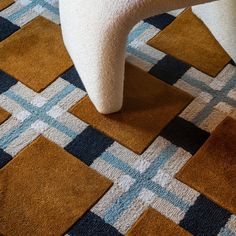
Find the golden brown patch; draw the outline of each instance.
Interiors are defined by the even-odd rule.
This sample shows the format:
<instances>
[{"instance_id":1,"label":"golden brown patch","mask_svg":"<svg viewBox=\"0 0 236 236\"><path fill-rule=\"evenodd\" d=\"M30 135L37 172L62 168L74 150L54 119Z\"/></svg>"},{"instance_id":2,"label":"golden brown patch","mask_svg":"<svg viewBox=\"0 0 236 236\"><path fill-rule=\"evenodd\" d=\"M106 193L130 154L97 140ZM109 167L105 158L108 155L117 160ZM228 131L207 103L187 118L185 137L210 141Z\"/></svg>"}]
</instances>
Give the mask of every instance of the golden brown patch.
<instances>
[{"instance_id":1,"label":"golden brown patch","mask_svg":"<svg viewBox=\"0 0 236 236\"><path fill-rule=\"evenodd\" d=\"M144 236L171 236L175 235L182 236L190 236L191 234L170 220L165 217L155 210L151 208L150 208L144 212L140 217L138 220L132 227L126 235L127 236L139 236L137 235Z\"/></svg>"},{"instance_id":2,"label":"golden brown patch","mask_svg":"<svg viewBox=\"0 0 236 236\"><path fill-rule=\"evenodd\" d=\"M177 174L176 177L181 181L205 195L210 199L214 201L221 206L227 209L234 214L236 214L236 144L236 120L228 117L217 127L206 142L199 150L186 164Z\"/></svg>"},{"instance_id":3,"label":"golden brown patch","mask_svg":"<svg viewBox=\"0 0 236 236\"><path fill-rule=\"evenodd\" d=\"M7 111L3 110L0 106L0 125L2 123L10 117L10 115Z\"/></svg>"},{"instance_id":4,"label":"golden brown patch","mask_svg":"<svg viewBox=\"0 0 236 236\"><path fill-rule=\"evenodd\" d=\"M72 62L63 44L60 27L54 23L42 17L38 17L0 43L0 69L6 72L37 92L41 91L56 79L62 73L72 66Z\"/></svg>"},{"instance_id":5,"label":"golden brown patch","mask_svg":"<svg viewBox=\"0 0 236 236\"><path fill-rule=\"evenodd\" d=\"M0 11L4 10L6 8L15 2L12 0L0 0Z\"/></svg>"},{"instance_id":6,"label":"golden brown patch","mask_svg":"<svg viewBox=\"0 0 236 236\"><path fill-rule=\"evenodd\" d=\"M231 59L204 24L198 17L193 14L191 9L188 9L181 14L169 25L148 42L149 45L167 54L169 54L180 60L193 66L199 70L211 76L215 77L225 66Z\"/></svg>"},{"instance_id":7,"label":"golden brown patch","mask_svg":"<svg viewBox=\"0 0 236 236\"><path fill-rule=\"evenodd\" d=\"M43 137L40 137L22 151L10 162L0 170L0 235L14 236L17 235L32 235L36 236L49 235L63 235L86 211L90 209L109 188L112 183L107 179L55 144Z\"/></svg>"},{"instance_id":8,"label":"golden brown patch","mask_svg":"<svg viewBox=\"0 0 236 236\"><path fill-rule=\"evenodd\" d=\"M158 135L163 128L189 104L193 98L186 93L155 78L149 74L134 66L127 63L126 66L124 92L124 100L123 109L117 113L109 115L103 115L98 113L88 97L86 97L77 103L70 111L82 120L88 123L93 127L104 133L123 145L140 155L152 142Z\"/></svg>"}]
</instances>

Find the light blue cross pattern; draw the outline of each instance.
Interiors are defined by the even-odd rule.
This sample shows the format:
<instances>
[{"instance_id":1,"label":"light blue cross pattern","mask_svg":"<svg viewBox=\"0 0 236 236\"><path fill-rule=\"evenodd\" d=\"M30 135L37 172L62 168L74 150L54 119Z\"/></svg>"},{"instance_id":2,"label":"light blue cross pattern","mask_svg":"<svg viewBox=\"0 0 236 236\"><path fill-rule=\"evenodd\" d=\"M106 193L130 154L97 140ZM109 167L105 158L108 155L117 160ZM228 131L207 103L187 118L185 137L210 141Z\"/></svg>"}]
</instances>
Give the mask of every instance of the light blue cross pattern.
<instances>
[{"instance_id":1,"label":"light blue cross pattern","mask_svg":"<svg viewBox=\"0 0 236 236\"><path fill-rule=\"evenodd\" d=\"M108 163L114 167L120 170L125 174L128 175L135 180L134 184L130 187L128 191L124 193L106 210L104 217L105 221L113 226L116 221L129 206L133 200L137 198L140 193L144 188L149 190L159 197L166 200L186 213L190 206L190 203L185 202L185 201L152 180L156 174L167 162L176 152L178 148L170 143L155 159L149 167L144 173L141 173L129 165L107 151L102 154L100 158Z\"/></svg>"},{"instance_id":2,"label":"light blue cross pattern","mask_svg":"<svg viewBox=\"0 0 236 236\"><path fill-rule=\"evenodd\" d=\"M224 102L233 107L236 107L236 101L232 98L227 96L231 89L232 90L236 85L236 73L235 73L230 80L226 83L222 89L218 90L216 90L212 88L208 85L204 83L189 76L185 75L180 79L183 80L192 86L197 88L201 90L203 92L205 92L211 95L212 97L211 101L201 110L193 120L190 121L194 123L194 124L199 125L210 115L216 105L221 102Z\"/></svg>"},{"instance_id":3,"label":"light blue cross pattern","mask_svg":"<svg viewBox=\"0 0 236 236\"><path fill-rule=\"evenodd\" d=\"M57 1L43 0L28 0L23 2L26 2L21 8L12 14L7 17L6 18L10 21L14 22L15 21L22 16L33 9L34 8L38 6L43 7L41 8L46 9L50 12L56 15L59 15L59 11L57 7L55 7L53 3Z\"/></svg>"},{"instance_id":4,"label":"light blue cross pattern","mask_svg":"<svg viewBox=\"0 0 236 236\"><path fill-rule=\"evenodd\" d=\"M55 105L65 97L76 89L75 85L69 84L61 91L55 95L50 99L41 107L36 106L30 103L26 100L14 92L10 89L2 94L19 104L23 108L31 114L17 126L13 128L2 137L0 139L0 148L6 149L9 144L15 139L20 136L20 134L24 132L35 122L39 120L45 123L49 126L55 128L66 135L72 139L74 139L78 133L68 127L51 116L46 113L51 110Z\"/></svg>"},{"instance_id":5,"label":"light blue cross pattern","mask_svg":"<svg viewBox=\"0 0 236 236\"><path fill-rule=\"evenodd\" d=\"M155 65L158 61L157 59L152 57L146 53L143 52L131 46L130 44L142 34L151 27L153 27L153 26L143 21L142 21L129 33L128 37L127 44L126 48L127 52L139 58L144 61L148 62L153 65ZM153 50L155 50L154 48Z\"/></svg>"}]
</instances>

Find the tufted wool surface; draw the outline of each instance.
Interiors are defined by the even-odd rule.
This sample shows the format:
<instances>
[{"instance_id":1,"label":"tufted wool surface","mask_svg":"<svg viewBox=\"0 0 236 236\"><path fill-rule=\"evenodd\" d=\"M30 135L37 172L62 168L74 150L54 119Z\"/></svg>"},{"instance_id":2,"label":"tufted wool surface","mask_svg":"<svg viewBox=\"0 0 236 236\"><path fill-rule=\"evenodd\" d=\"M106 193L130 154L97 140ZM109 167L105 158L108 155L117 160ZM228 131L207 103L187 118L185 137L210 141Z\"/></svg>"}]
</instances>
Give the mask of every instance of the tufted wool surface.
<instances>
[{"instance_id":1,"label":"tufted wool surface","mask_svg":"<svg viewBox=\"0 0 236 236\"><path fill-rule=\"evenodd\" d=\"M199 150L186 164L181 171L177 174L177 178L187 184L193 187L199 191L203 191L209 198L221 205L222 205L232 213L236 214L236 175L235 171L236 161L236 120L228 117L218 126L207 141Z\"/></svg>"},{"instance_id":2,"label":"tufted wool surface","mask_svg":"<svg viewBox=\"0 0 236 236\"><path fill-rule=\"evenodd\" d=\"M38 137L29 147L18 154L13 161L0 170L0 203L1 207L0 216L0 233L7 236L24 235L33 235L37 236L48 235L59 235L67 231L69 226L74 224L93 204L97 202L102 195L108 190L112 183L108 180L93 170L58 146L43 137Z\"/></svg>"},{"instance_id":3,"label":"tufted wool surface","mask_svg":"<svg viewBox=\"0 0 236 236\"><path fill-rule=\"evenodd\" d=\"M200 19L193 14L191 9L188 9L178 16L176 20L153 38L148 42L148 44L166 53L171 55L176 58L185 62L192 65L199 70L211 76L215 77L225 66L231 59L230 57L214 37L209 30Z\"/></svg>"},{"instance_id":4,"label":"tufted wool surface","mask_svg":"<svg viewBox=\"0 0 236 236\"><path fill-rule=\"evenodd\" d=\"M218 41L233 59L236 63L236 37L235 39L236 31L236 13L235 15L236 7L236 2L233 0L221 0L215 2L204 5L197 6L193 8L193 11L207 26Z\"/></svg>"},{"instance_id":5,"label":"tufted wool surface","mask_svg":"<svg viewBox=\"0 0 236 236\"><path fill-rule=\"evenodd\" d=\"M42 17L38 17L18 31L13 35L2 42L0 46L0 68L12 76L16 77L25 84L35 91L38 92L42 91L47 85L55 80L59 74L63 72L68 68L72 66L72 62L64 47L59 26ZM41 69L47 67L46 71ZM24 67L25 63L29 66Z\"/></svg>"},{"instance_id":6,"label":"tufted wool surface","mask_svg":"<svg viewBox=\"0 0 236 236\"><path fill-rule=\"evenodd\" d=\"M32 191L30 181L37 178L34 173L41 172L44 177L38 181L46 188L48 183L56 182L61 195L60 199L66 199L71 192L65 189L67 185L78 186L85 180L85 190L92 189L92 196L95 195L95 189L101 191L98 178L91 178L90 184L88 178L73 179L81 173L79 168L72 166L73 175L67 167L70 158L83 164L89 172L95 171L114 184L94 206L95 201L88 202L86 212L76 213L73 219L78 219L74 224L65 217L72 214L83 201L76 193L72 201L55 208L52 214L48 205L43 212L36 203L25 213L26 223L33 219L37 229L30 225L32 230L40 230L42 226L41 222L48 218L46 222L55 222L55 235L78 236L121 236L127 233L147 209L152 208L176 226L180 227L192 235L203 236L236 236L236 216L225 204L234 197L231 186L224 183L234 183L233 174L236 170L229 158L220 158L217 167L212 166L205 168L205 173L217 173L216 168L222 170L222 162L226 168L216 175L217 184L227 190L228 198L217 199L209 197L213 193L212 189L198 189L177 179L176 175L189 160L198 152L221 122L227 117L236 118L236 67L232 61L226 64L217 76L213 77L201 72L192 65L184 62L151 46L146 43L173 22L182 10L156 15L138 22L127 37L125 60L139 68L135 73L131 70L130 75L135 81L135 74L142 75L144 80L148 81L150 75L165 87L183 92L194 98L181 113L175 115L147 147L142 154L138 154L93 126L71 113L72 107L81 103L86 99L87 93L84 85L74 66L68 65L60 71L54 63L58 60L46 60L50 58L54 58L51 51L38 46L43 42L27 40L27 47L37 50L37 54L28 54L33 60L22 60L19 69L25 72L27 83L17 76L12 75L0 66L0 114L9 113L8 117L0 122L0 172L10 166L15 170L17 162L22 165L27 161L34 164L30 166L32 178L19 182L13 170L8 177L12 184L26 185L25 191ZM28 27L39 16L45 18L39 23L40 29L34 37L40 38L46 32L43 22L47 21L58 29L60 20L57 0L16 0L14 4L0 12L0 47L8 39L20 33L22 28L33 32L34 28ZM46 139L60 152L52 151L43 141L36 155L26 155L39 137ZM53 76L46 83L41 75L50 71L52 67L56 69ZM35 199L48 199L50 195L48 190L43 193L34 193ZM166 107L166 99L159 98L148 102ZM22 205L29 205L31 198L21 201L18 194L20 203L14 210L22 209ZM220 135L218 139L220 143L234 143L225 135ZM198 168L194 174L195 179L200 178L204 168ZM39 68L38 73L33 77L27 72L35 67ZM32 84L37 86L43 82L45 87L38 91L33 90ZM142 84L137 83L138 91L143 88L142 95L149 97ZM149 112L144 112L147 116L138 125L140 130L148 119ZM55 36L55 31L48 29L47 34L50 39ZM94 24L89 24L85 19L86 29L92 31ZM60 171L57 172L54 163L61 160ZM43 218L32 217L37 210L39 214L45 213ZM42 157L42 149L48 155L56 158ZM38 56L44 63L41 67L37 64ZM140 143L140 137L133 134L132 138ZM1 183L9 189L8 183L0 178ZM19 224L19 218L12 215L12 220ZM0 215L5 208L5 204L0 204ZM12 40L12 48L17 44L17 40ZM169 231L168 224L163 226L165 231ZM13 68L19 61L11 61ZM23 176L25 169L16 173ZM129 117L121 123L120 130ZM65 210L65 214L60 215L61 209ZM158 118L153 117L154 122L158 123ZM51 205L56 204L51 197ZM50 235L50 230L42 235ZM212 158L206 155L211 164ZM81 111L89 107L80 107ZM0 228L4 226L0 220ZM16 51L6 53L16 54ZM93 63L88 60L88 66ZM215 145L216 152L219 147ZM75 30L71 25L70 30Z\"/></svg>"},{"instance_id":7,"label":"tufted wool surface","mask_svg":"<svg viewBox=\"0 0 236 236\"><path fill-rule=\"evenodd\" d=\"M14 1L12 0L0 0L0 10L2 10L9 6L10 5L14 3Z\"/></svg>"},{"instance_id":8,"label":"tufted wool surface","mask_svg":"<svg viewBox=\"0 0 236 236\"><path fill-rule=\"evenodd\" d=\"M135 236L139 235L148 236L154 235L165 236L171 236L175 235L182 236L188 236L193 235L186 231L182 228L176 225L171 221L162 216L162 215L155 210L151 208L150 208L143 213L135 224L126 235L129 236Z\"/></svg>"},{"instance_id":9,"label":"tufted wool surface","mask_svg":"<svg viewBox=\"0 0 236 236\"><path fill-rule=\"evenodd\" d=\"M147 74L138 68L128 63L127 62L125 72L124 103L124 105L121 111L117 113L108 115L105 116L97 112L95 108L87 96L74 106L71 110L71 112L82 120L88 123L93 127L101 131L137 154L142 154L146 149L160 133L163 128L193 100L192 96L161 81L157 80L152 76Z\"/></svg>"},{"instance_id":10,"label":"tufted wool surface","mask_svg":"<svg viewBox=\"0 0 236 236\"><path fill-rule=\"evenodd\" d=\"M0 107L0 125L2 123L10 117L10 114L6 111Z\"/></svg>"}]
</instances>

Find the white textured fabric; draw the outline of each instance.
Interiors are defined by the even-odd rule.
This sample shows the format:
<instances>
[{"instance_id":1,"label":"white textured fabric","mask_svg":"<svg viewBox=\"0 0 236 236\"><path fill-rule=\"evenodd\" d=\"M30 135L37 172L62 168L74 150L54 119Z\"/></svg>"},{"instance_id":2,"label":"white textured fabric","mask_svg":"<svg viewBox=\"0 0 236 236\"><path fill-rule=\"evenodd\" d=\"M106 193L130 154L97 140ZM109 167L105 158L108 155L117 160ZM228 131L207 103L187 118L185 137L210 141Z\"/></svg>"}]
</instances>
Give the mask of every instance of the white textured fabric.
<instances>
[{"instance_id":1,"label":"white textured fabric","mask_svg":"<svg viewBox=\"0 0 236 236\"><path fill-rule=\"evenodd\" d=\"M218 41L227 52L232 58L236 63L236 0L221 0L219 1L213 2L193 7L193 12L207 25L209 29Z\"/></svg>"},{"instance_id":2,"label":"white textured fabric","mask_svg":"<svg viewBox=\"0 0 236 236\"><path fill-rule=\"evenodd\" d=\"M62 31L65 45L84 84L91 100L99 112L106 114L115 112L120 110L122 106L123 98L124 66L125 62L125 47L128 34L134 25L139 21L150 16L200 3L212 1L213 0L60 0L59 2Z\"/></svg>"}]
</instances>

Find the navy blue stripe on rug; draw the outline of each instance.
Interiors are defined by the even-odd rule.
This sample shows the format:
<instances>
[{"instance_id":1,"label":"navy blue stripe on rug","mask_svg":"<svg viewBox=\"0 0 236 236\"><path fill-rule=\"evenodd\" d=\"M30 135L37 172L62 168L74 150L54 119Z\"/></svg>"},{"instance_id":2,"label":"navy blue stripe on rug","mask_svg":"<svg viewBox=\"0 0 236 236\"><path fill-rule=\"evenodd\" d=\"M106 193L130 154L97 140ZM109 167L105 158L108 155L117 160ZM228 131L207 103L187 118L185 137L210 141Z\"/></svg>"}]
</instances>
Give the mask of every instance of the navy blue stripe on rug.
<instances>
[{"instance_id":1,"label":"navy blue stripe on rug","mask_svg":"<svg viewBox=\"0 0 236 236\"><path fill-rule=\"evenodd\" d=\"M86 236L122 236L122 235L119 231L109 224L105 223L105 221L95 214L89 211L71 228L67 234L71 236L79 236L77 235Z\"/></svg>"},{"instance_id":2,"label":"navy blue stripe on rug","mask_svg":"<svg viewBox=\"0 0 236 236\"><path fill-rule=\"evenodd\" d=\"M175 84L191 67L190 65L183 62L169 55L167 55L160 60L159 60L157 64L156 64L150 69L149 73L159 79L171 85Z\"/></svg>"},{"instance_id":3,"label":"navy blue stripe on rug","mask_svg":"<svg viewBox=\"0 0 236 236\"><path fill-rule=\"evenodd\" d=\"M203 145L210 135L210 133L206 132L207 131L201 129L190 122L182 118L178 117L176 117L164 128L160 134L163 137L168 140L175 145L179 147L181 147L187 151L192 154L196 153L199 148Z\"/></svg>"},{"instance_id":4,"label":"navy blue stripe on rug","mask_svg":"<svg viewBox=\"0 0 236 236\"><path fill-rule=\"evenodd\" d=\"M236 63L231 59L229 63L230 64L234 66L236 66Z\"/></svg>"},{"instance_id":5,"label":"navy blue stripe on rug","mask_svg":"<svg viewBox=\"0 0 236 236\"><path fill-rule=\"evenodd\" d=\"M17 80L11 76L0 70L0 94L5 92L6 91L11 87L17 83Z\"/></svg>"},{"instance_id":6,"label":"navy blue stripe on rug","mask_svg":"<svg viewBox=\"0 0 236 236\"><path fill-rule=\"evenodd\" d=\"M65 147L65 151L66 150L73 155L78 158L86 164L91 165L95 159L99 157L109 146L113 144L114 141L110 138L91 127L89 126L81 133L71 142Z\"/></svg>"},{"instance_id":7,"label":"navy blue stripe on rug","mask_svg":"<svg viewBox=\"0 0 236 236\"><path fill-rule=\"evenodd\" d=\"M6 19L0 16L0 41L4 40L5 39L13 33L19 29L20 29L20 27L12 23Z\"/></svg>"},{"instance_id":8,"label":"navy blue stripe on rug","mask_svg":"<svg viewBox=\"0 0 236 236\"><path fill-rule=\"evenodd\" d=\"M0 149L0 168L4 167L8 162L12 160L12 156L5 152L4 150Z\"/></svg>"},{"instance_id":9,"label":"navy blue stripe on rug","mask_svg":"<svg viewBox=\"0 0 236 236\"><path fill-rule=\"evenodd\" d=\"M202 195L200 195L195 202L189 209L184 218L180 223L179 225L191 233L196 236L211 236L216 235L220 232L221 228L225 226L231 216L231 213L212 202Z\"/></svg>"},{"instance_id":10,"label":"navy blue stripe on rug","mask_svg":"<svg viewBox=\"0 0 236 236\"><path fill-rule=\"evenodd\" d=\"M158 15L145 19L144 21L156 27L157 28L162 30L167 26L174 21L176 17L167 13L163 13L163 14Z\"/></svg>"},{"instance_id":11,"label":"navy blue stripe on rug","mask_svg":"<svg viewBox=\"0 0 236 236\"><path fill-rule=\"evenodd\" d=\"M74 66L73 66L62 75L60 77L77 87L84 91L86 91L86 90L80 77L77 71Z\"/></svg>"}]
</instances>

